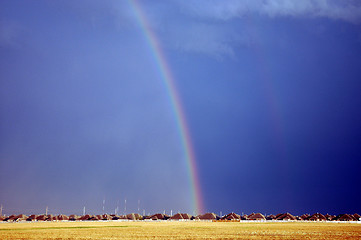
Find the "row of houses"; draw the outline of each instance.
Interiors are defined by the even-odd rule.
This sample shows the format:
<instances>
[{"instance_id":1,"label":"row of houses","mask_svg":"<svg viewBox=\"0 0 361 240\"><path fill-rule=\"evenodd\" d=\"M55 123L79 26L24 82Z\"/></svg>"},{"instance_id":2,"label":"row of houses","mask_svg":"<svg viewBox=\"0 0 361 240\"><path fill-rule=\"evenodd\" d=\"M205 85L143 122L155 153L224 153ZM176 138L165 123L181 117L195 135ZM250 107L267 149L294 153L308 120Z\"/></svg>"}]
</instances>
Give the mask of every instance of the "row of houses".
<instances>
[{"instance_id":1,"label":"row of houses","mask_svg":"<svg viewBox=\"0 0 361 240\"><path fill-rule=\"evenodd\" d=\"M306 214L299 216L295 216L289 213L282 213L275 215L268 215L266 216L260 213L254 213L247 215L240 215L233 212L220 217L214 213L208 213L201 215L195 216L185 213L178 213L172 216L160 213L149 216L145 216L135 213L124 215L105 214L101 215L91 215L87 214L82 216L72 215L67 216L62 214L57 216L55 215L33 215L27 216L23 214L17 215L12 215L7 217L3 216L0 216L0 221L14 222L21 221L85 221L116 220L202 220L225 221L236 221L247 220L264 221L268 220L281 221L361 221L361 217L358 213L352 214L328 215L328 214L324 215L320 213L316 213L312 215Z\"/></svg>"}]
</instances>

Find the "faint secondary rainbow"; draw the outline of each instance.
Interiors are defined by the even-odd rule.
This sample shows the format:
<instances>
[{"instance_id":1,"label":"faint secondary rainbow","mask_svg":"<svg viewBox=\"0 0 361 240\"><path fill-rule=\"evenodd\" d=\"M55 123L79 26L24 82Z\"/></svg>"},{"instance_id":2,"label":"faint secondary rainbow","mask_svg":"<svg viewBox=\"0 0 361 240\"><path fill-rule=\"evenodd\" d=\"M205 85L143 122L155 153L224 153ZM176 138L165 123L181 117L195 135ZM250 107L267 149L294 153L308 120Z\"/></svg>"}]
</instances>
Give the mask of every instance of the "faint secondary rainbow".
<instances>
[{"instance_id":1,"label":"faint secondary rainbow","mask_svg":"<svg viewBox=\"0 0 361 240\"><path fill-rule=\"evenodd\" d=\"M259 27L251 14L246 18L246 22L249 26L252 31L252 35L254 39L254 42L251 46L252 51L254 54L258 63L258 67L260 75L263 81L264 87L264 94L267 100L271 122L273 129L273 138L275 146L278 152L278 162L284 179L290 179L289 164L289 160L287 154L287 149L286 138L284 130L284 125L280 105L280 101L277 97L274 84L273 83L274 79L271 69L270 59L266 56L266 50L263 48L260 40L266 38L266 36L262 36L263 32L259 31ZM287 187L287 191L290 191L291 187L289 181L285 181L285 186Z\"/></svg>"},{"instance_id":2,"label":"faint secondary rainbow","mask_svg":"<svg viewBox=\"0 0 361 240\"><path fill-rule=\"evenodd\" d=\"M184 148L191 188L193 209L196 214L204 213L204 209L201 189L198 174L195 156L191 139L184 112L175 85L175 80L163 52L156 35L152 30L140 5L136 0L130 0L129 2L133 9L137 20L147 41L153 57L158 68L159 73L166 87L173 109L183 147Z\"/></svg>"}]
</instances>

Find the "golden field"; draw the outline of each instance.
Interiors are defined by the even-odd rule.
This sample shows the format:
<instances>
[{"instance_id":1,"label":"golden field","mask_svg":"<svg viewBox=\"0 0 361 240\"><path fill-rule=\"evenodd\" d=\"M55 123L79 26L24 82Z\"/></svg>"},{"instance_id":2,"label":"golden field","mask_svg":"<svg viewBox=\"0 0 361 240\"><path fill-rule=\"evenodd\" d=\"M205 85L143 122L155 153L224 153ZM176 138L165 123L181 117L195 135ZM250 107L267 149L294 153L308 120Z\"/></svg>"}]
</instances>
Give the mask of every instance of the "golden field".
<instances>
[{"instance_id":1,"label":"golden field","mask_svg":"<svg viewBox=\"0 0 361 240\"><path fill-rule=\"evenodd\" d=\"M361 224L357 223L315 222L214 222L190 221L186 222L170 221L156 221L152 222L136 221L115 221L101 222L33 222L11 223L0 223L0 239L361 239Z\"/></svg>"}]
</instances>

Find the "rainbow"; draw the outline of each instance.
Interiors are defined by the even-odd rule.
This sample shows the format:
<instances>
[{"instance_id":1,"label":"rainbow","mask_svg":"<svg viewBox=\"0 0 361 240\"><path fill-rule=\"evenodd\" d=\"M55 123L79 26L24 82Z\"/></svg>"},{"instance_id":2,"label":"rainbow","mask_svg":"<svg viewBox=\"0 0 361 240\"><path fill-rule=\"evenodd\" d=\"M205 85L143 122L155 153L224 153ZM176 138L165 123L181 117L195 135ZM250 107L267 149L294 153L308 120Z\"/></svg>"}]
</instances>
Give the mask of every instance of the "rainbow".
<instances>
[{"instance_id":1,"label":"rainbow","mask_svg":"<svg viewBox=\"0 0 361 240\"><path fill-rule=\"evenodd\" d=\"M198 174L195 155L192 144L191 138L187 124L186 118L182 107L180 99L176 90L175 79L165 57L156 35L150 27L145 14L144 14L140 5L136 0L128 0L134 12L136 18L149 46L153 58L158 67L159 73L166 87L169 98L172 105L183 148L184 148L188 171L190 182L189 180L192 197L193 210L197 215L205 212L204 209L201 189Z\"/></svg>"},{"instance_id":2,"label":"rainbow","mask_svg":"<svg viewBox=\"0 0 361 240\"><path fill-rule=\"evenodd\" d=\"M260 40L265 38L260 31L256 31L258 30L257 21L250 15L245 18L246 22L253 30L252 35L256 41L251 45L251 49L253 53L256 58L258 64L257 64L260 76L263 81L264 87L264 95L267 101L268 105L269 113L271 121L273 133L274 146L277 151L278 155L278 163L282 173L283 179L290 179L289 164L289 159L287 153L287 147L282 116L280 101L277 96L273 82L274 78L272 75L270 60L267 58L266 51L260 43ZM289 181L285 181L285 185L287 189L287 191L291 191L291 187Z\"/></svg>"}]
</instances>

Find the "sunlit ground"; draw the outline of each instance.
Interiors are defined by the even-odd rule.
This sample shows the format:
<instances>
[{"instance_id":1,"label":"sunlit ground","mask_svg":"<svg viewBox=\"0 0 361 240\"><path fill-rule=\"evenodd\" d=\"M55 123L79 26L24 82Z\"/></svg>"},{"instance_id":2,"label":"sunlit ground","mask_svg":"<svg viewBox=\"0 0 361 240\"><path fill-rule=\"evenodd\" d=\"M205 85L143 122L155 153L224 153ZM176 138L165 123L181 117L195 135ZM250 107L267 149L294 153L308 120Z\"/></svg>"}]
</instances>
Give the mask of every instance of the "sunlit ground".
<instances>
[{"instance_id":1,"label":"sunlit ground","mask_svg":"<svg viewBox=\"0 0 361 240\"><path fill-rule=\"evenodd\" d=\"M361 239L361 224L357 223L315 222L195 222L191 221L187 222L167 221L145 222L141 221L137 222L127 221L120 222L116 221L104 222L67 222L5 223L0 223L0 239Z\"/></svg>"}]
</instances>

